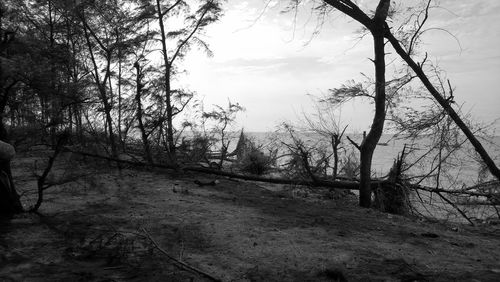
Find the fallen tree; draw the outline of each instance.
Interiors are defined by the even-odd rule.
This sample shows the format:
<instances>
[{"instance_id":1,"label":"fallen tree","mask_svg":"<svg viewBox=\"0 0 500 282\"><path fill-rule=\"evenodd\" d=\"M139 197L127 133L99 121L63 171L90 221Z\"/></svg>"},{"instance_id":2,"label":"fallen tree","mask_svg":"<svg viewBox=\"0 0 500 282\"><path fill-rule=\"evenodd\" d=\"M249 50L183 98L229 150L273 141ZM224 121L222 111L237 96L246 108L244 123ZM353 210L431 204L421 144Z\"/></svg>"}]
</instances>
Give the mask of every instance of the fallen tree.
<instances>
[{"instance_id":1,"label":"fallen tree","mask_svg":"<svg viewBox=\"0 0 500 282\"><path fill-rule=\"evenodd\" d=\"M263 177L259 176L242 174L213 169L209 168L189 166L184 167L180 167L164 164L149 164L144 162L127 160L120 159L107 156L74 150L65 146L63 150L84 156L107 160L111 162L119 163L139 167L151 167L188 172L196 172L206 174L216 175L236 179L277 184L301 185L313 187L321 187L352 190L359 190L359 182L355 181L332 181L319 179L311 180L295 179L279 178ZM386 182L385 180L374 180L371 184L373 189Z\"/></svg>"}]
</instances>

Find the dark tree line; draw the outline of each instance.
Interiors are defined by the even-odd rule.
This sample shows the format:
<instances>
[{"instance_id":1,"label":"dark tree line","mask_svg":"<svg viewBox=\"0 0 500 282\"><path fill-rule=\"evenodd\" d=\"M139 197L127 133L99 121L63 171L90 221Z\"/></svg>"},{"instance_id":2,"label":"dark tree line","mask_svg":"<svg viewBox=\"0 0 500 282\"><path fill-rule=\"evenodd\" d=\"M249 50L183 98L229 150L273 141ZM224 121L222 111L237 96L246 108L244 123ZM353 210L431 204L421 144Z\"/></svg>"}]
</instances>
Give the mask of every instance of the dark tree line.
<instances>
[{"instance_id":1,"label":"dark tree line","mask_svg":"<svg viewBox=\"0 0 500 282\"><path fill-rule=\"evenodd\" d=\"M154 152L167 152L161 156L161 160L175 166L178 162L176 151L179 130L173 122L194 97L194 93L176 85L175 78L184 71L182 61L191 48L200 48L210 53L208 45L201 36L207 26L218 20L222 13L221 2L213 0L199 1L135 0L79 1L48 0L22 1L8 0L0 2L0 54L1 64L0 129L1 139L18 147L33 141L48 143L55 148L62 133L69 134L68 142L81 143L87 140L100 145L97 149L117 159L127 148L127 140L140 136L143 143L145 159L152 163ZM9 164L4 164L1 170L10 173ZM154 59L161 56L161 62Z\"/></svg>"}]
</instances>

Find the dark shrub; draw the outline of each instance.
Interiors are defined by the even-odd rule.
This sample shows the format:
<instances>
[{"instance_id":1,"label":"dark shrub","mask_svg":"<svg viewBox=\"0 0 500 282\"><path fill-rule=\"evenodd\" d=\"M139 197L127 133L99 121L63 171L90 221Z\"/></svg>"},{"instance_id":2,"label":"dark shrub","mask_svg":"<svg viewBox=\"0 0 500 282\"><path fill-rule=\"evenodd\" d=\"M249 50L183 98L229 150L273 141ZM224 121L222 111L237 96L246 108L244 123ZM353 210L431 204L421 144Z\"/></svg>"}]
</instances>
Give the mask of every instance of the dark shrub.
<instances>
[{"instance_id":1,"label":"dark shrub","mask_svg":"<svg viewBox=\"0 0 500 282\"><path fill-rule=\"evenodd\" d=\"M260 150L254 147L248 150L242 154L242 158L239 162L240 168L243 171L253 174L260 175L264 174L269 171L272 167L273 161L271 157L266 155Z\"/></svg>"}]
</instances>

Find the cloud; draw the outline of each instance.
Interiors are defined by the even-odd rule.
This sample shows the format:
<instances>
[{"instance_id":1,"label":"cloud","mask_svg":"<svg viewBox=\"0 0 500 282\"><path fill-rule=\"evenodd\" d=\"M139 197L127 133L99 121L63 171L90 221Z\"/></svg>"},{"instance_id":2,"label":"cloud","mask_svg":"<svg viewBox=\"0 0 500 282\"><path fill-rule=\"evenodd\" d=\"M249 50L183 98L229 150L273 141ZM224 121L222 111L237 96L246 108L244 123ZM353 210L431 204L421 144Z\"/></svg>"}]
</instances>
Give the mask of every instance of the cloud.
<instances>
[{"instance_id":1,"label":"cloud","mask_svg":"<svg viewBox=\"0 0 500 282\"><path fill-rule=\"evenodd\" d=\"M373 57L373 45L369 36L358 42L357 30L360 26L336 12L326 21L320 33L310 40L316 25L316 20L310 10L303 10L295 23L292 14L281 14L283 1L273 1L265 14L258 18L265 6L265 1L230 1L229 9L220 23L210 27L207 33L207 39L216 55L212 59L192 52L186 59L186 68L190 73L182 82L206 97L207 104L226 103L228 97L233 101L242 103L247 109L243 119L246 127L255 130L267 130L283 119L295 119L302 110L310 107L308 93L322 95L330 88L338 86L347 80L360 77L360 72L373 76L373 65L368 59ZM422 54L428 52L430 60L438 60L456 87L456 95L460 102L467 102L465 109L474 106L473 114L491 120L498 117L499 100L496 88L500 71L500 34L497 29L500 24L500 0L470 1L441 0L441 5L450 11L440 9L432 11L427 28L443 28L456 35L460 42L462 51L453 37L437 29L427 32L423 38L421 48ZM343 109L343 115L351 124L350 128L366 129L371 120L372 106L355 103ZM389 56L395 55L388 47ZM372 1L362 1L367 4L372 5Z\"/></svg>"},{"instance_id":2,"label":"cloud","mask_svg":"<svg viewBox=\"0 0 500 282\"><path fill-rule=\"evenodd\" d=\"M249 2L248 1L244 1L239 3L233 4L235 5L231 8L238 10L242 10L246 9L249 5Z\"/></svg>"},{"instance_id":3,"label":"cloud","mask_svg":"<svg viewBox=\"0 0 500 282\"><path fill-rule=\"evenodd\" d=\"M238 58L216 63L214 65L216 71L230 73L230 74L250 72L253 73L259 73L263 75L271 75L279 73L281 75L288 73L291 74L316 73L316 74L332 70L332 64L328 62L324 61L322 57L310 56L297 56L293 57L265 58L254 59Z\"/></svg>"}]
</instances>

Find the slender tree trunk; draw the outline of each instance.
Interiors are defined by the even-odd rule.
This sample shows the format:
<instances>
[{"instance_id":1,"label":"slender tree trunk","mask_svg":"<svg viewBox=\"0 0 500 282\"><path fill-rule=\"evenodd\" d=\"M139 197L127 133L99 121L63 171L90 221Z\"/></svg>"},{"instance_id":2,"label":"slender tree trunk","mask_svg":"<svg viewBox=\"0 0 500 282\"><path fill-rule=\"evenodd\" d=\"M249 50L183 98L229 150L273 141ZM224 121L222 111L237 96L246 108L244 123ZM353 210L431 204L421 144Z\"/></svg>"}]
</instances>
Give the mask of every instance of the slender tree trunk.
<instances>
[{"instance_id":1,"label":"slender tree trunk","mask_svg":"<svg viewBox=\"0 0 500 282\"><path fill-rule=\"evenodd\" d=\"M122 52L120 48L118 58L119 59L118 66L118 126L117 124L118 130L118 136L120 144L123 148L125 148L124 144L124 140L122 134Z\"/></svg>"},{"instance_id":2,"label":"slender tree trunk","mask_svg":"<svg viewBox=\"0 0 500 282\"><path fill-rule=\"evenodd\" d=\"M149 143L147 134L146 133L143 122L142 117L143 112L141 99L142 89L142 84L141 79L142 75L140 69L139 63L137 62L135 66L137 71L136 78L136 93L135 97L137 105L136 117L138 121L138 125L141 132L142 141L143 141L144 150L145 158L149 164L152 164L153 162L151 155Z\"/></svg>"},{"instance_id":3,"label":"slender tree trunk","mask_svg":"<svg viewBox=\"0 0 500 282\"><path fill-rule=\"evenodd\" d=\"M338 147L340 143L339 138L335 136L332 136L331 138L332 146L334 161L333 167L333 171L332 176L333 174L333 180L336 180L338 173L338 165L339 161L338 152Z\"/></svg>"},{"instance_id":4,"label":"slender tree trunk","mask_svg":"<svg viewBox=\"0 0 500 282\"><path fill-rule=\"evenodd\" d=\"M171 102L171 65L168 58L166 43L167 42L163 19L163 14L160 3L160 0L156 0L157 7L158 21L160 29L162 49L163 56L165 69L164 81L165 89L166 115L166 119L167 123L166 130L167 147L171 161L175 164L177 163L176 155L176 151L173 133L173 110Z\"/></svg>"},{"instance_id":5,"label":"slender tree trunk","mask_svg":"<svg viewBox=\"0 0 500 282\"><path fill-rule=\"evenodd\" d=\"M70 107L69 106L67 110L68 114L68 128L71 135L73 134L73 117L72 108Z\"/></svg>"},{"instance_id":6,"label":"slender tree trunk","mask_svg":"<svg viewBox=\"0 0 500 282\"><path fill-rule=\"evenodd\" d=\"M113 130L113 126L111 112L112 107L111 106L107 101L105 96L106 95L102 95L104 96L103 101L107 102L104 102L104 107L106 118L107 125L109 132L108 131L112 155L116 158L118 154L117 151L115 138Z\"/></svg>"},{"instance_id":7,"label":"slender tree trunk","mask_svg":"<svg viewBox=\"0 0 500 282\"><path fill-rule=\"evenodd\" d=\"M373 153L382 134L385 120L386 112L385 101L386 97L385 90L385 64L384 41L383 35L379 33L373 33L374 42L375 58L376 93L375 94L375 114L371 128L360 147L360 206L365 207L371 207L371 188L370 184L371 178L371 169Z\"/></svg>"},{"instance_id":8,"label":"slender tree trunk","mask_svg":"<svg viewBox=\"0 0 500 282\"><path fill-rule=\"evenodd\" d=\"M377 8L370 30L372 34L374 42L375 66L375 113L372 125L366 137L363 141L360 147L360 206L368 208L371 206L371 170L373 154L379 140L383 132L384 124L386 115L385 68L384 32L385 21L390 4L390 0L381 0Z\"/></svg>"},{"instance_id":9,"label":"slender tree trunk","mask_svg":"<svg viewBox=\"0 0 500 282\"><path fill-rule=\"evenodd\" d=\"M50 88L47 94L47 98L50 104L49 109L49 115L48 119L51 126L49 129L50 135L51 145L55 147L55 134L56 130L55 123L56 125L54 93L55 89L55 67L53 58L49 58L50 66ZM50 49L49 50L53 51L55 42L54 33L54 24L52 16L52 5L51 0L47 1L48 6L49 34L49 40L50 46L49 44Z\"/></svg>"}]
</instances>

